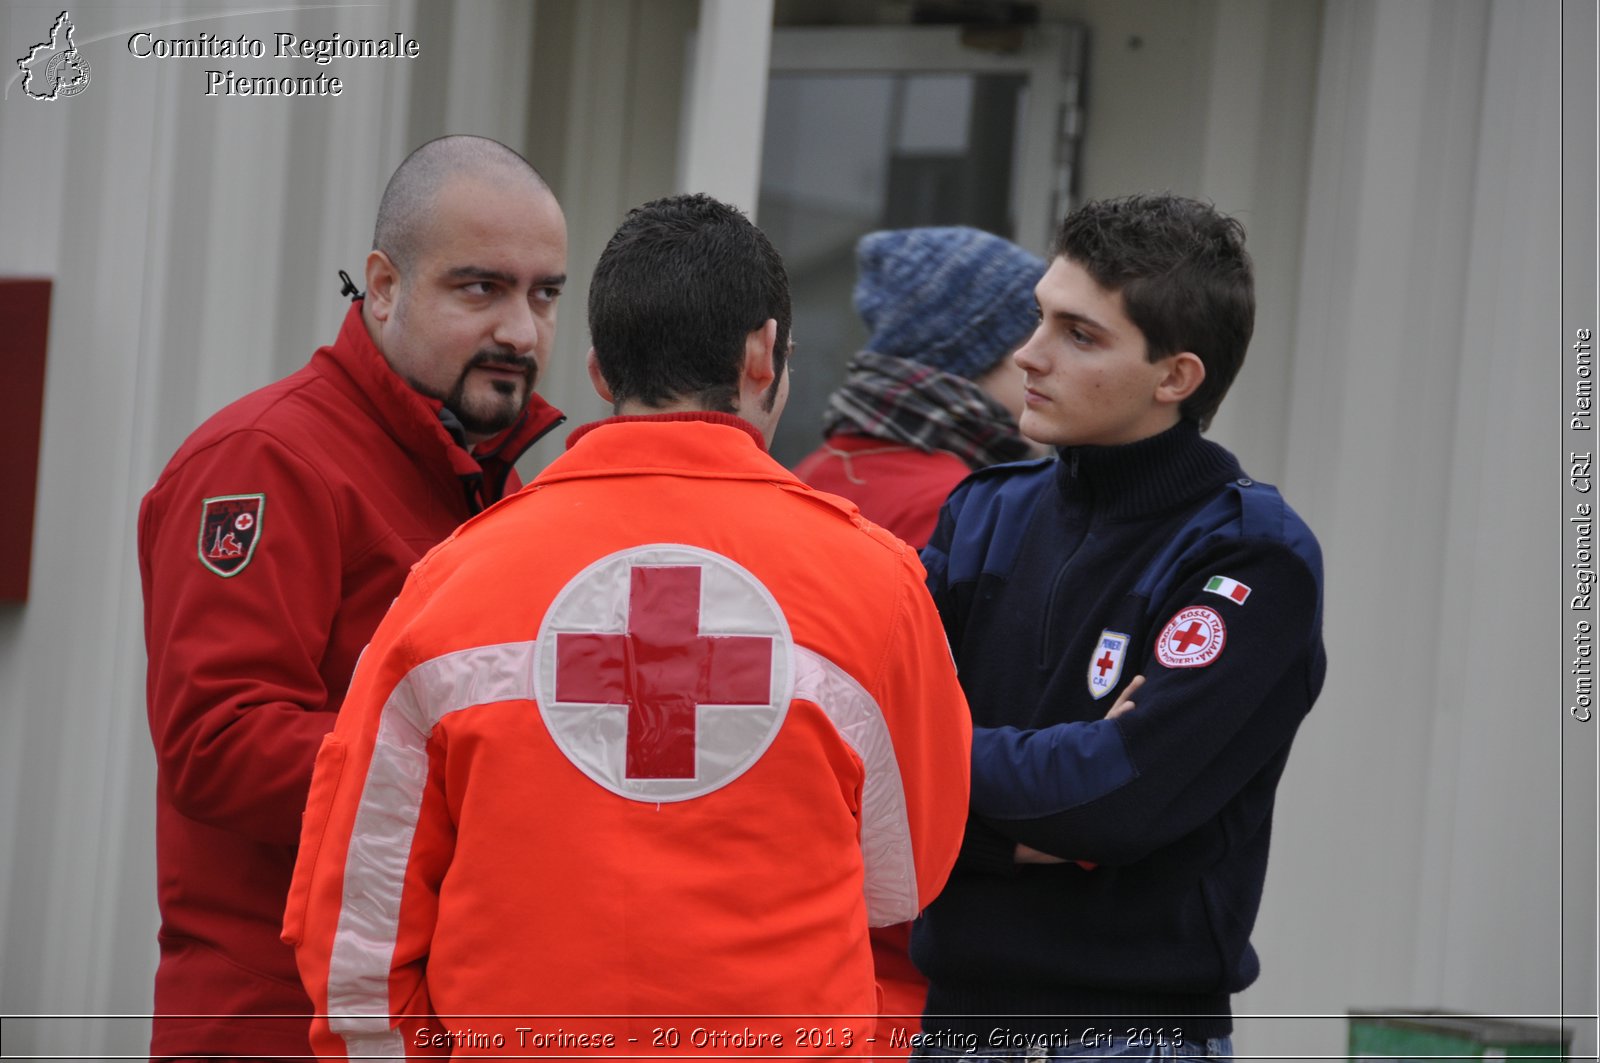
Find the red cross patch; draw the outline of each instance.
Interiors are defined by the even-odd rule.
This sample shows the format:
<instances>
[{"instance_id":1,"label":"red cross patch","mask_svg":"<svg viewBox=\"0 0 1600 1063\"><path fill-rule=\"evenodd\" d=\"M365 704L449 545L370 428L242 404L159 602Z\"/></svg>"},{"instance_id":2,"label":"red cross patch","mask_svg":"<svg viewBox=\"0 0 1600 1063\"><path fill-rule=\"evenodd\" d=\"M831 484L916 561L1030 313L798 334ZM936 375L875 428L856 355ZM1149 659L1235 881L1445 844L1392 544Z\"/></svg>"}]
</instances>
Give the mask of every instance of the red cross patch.
<instances>
[{"instance_id":1,"label":"red cross patch","mask_svg":"<svg viewBox=\"0 0 1600 1063\"><path fill-rule=\"evenodd\" d=\"M1114 690L1120 680L1127 650L1131 640L1129 635L1104 629L1095 643L1088 670L1088 688L1092 698L1097 700Z\"/></svg>"},{"instance_id":2,"label":"red cross patch","mask_svg":"<svg viewBox=\"0 0 1600 1063\"><path fill-rule=\"evenodd\" d=\"M579 770L606 789L630 799L651 802L685 800L705 795L735 780L758 761L776 735L787 713L793 682L793 644L787 622L771 593L749 572L725 556L679 544L656 544L619 551L589 566L566 585L551 604L540 630L537 690L541 714L555 743Z\"/></svg>"},{"instance_id":3,"label":"red cross patch","mask_svg":"<svg viewBox=\"0 0 1600 1063\"><path fill-rule=\"evenodd\" d=\"M1219 656L1226 644L1226 630L1222 617L1215 611L1205 606L1193 606L1180 611L1167 622L1156 642L1156 655L1159 663L1169 668L1190 668L1207 666Z\"/></svg>"},{"instance_id":4,"label":"red cross patch","mask_svg":"<svg viewBox=\"0 0 1600 1063\"><path fill-rule=\"evenodd\" d=\"M220 576L231 577L243 570L251 561L260 537L261 523L265 502L264 494L211 497L204 500L201 527L197 546L198 556L203 565Z\"/></svg>"}]
</instances>

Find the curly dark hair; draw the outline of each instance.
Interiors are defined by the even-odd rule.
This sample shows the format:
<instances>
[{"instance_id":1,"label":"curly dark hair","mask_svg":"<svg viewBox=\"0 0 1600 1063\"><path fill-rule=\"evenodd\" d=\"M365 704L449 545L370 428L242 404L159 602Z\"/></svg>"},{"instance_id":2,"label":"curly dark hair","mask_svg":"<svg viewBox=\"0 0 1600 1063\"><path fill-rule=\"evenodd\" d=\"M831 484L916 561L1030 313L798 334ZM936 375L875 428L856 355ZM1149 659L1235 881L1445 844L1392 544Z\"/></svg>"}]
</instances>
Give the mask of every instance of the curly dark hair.
<instances>
[{"instance_id":1,"label":"curly dark hair","mask_svg":"<svg viewBox=\"0 0 1600 1063\"><path fill-rule=\"evenodd\" d=\"M1103 289L1121 292L1127 317L1139 328L1147 343L1147 357L1154 362L1186 350L1195 354L1206 367L1204 382L1182 405L1180 413L1206 429L1242 366L1253 330L1255 304L1251 258L1244 248L1245 232L1241 223L1202 201L1168 194L1146 194L1089 202L1067 216L1056 235L1054 253L1082 266Z\"/></svg>"},{"instance_id":2,"label":"curly dark hair","mask_svg":"<svg viewBox=\"0 0 1600 1063\"><path fill-rule=\"evenodd\" d=\"M588 305L591 340L601 370L617 404L632 400L655 408L677 399L694 398L703 409L734 412L747 335L774 318L778 324L773 366L781 380L790 337L791 299L783 261L763 232L739 210L703 194L686 194L656 200L631 210L602 253L591 280Z\"/></svg>"}]
</instances>

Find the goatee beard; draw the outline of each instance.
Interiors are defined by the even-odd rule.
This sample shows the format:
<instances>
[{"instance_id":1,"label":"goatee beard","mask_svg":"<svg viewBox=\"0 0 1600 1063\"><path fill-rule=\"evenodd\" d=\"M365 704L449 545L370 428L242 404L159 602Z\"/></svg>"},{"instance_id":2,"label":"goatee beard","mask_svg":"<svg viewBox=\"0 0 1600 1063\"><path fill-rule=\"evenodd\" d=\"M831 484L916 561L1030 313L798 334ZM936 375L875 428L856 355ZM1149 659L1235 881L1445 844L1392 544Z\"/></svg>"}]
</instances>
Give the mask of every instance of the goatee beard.
<instances>
[{"instance_id":1,"label":"goatee beard","mask_svg":"<svg viewBox=\"0 0 1600 1063\"><path fill-rule=\"evenodd\" d=\"M464 368L453 391L441 401L470 434L487 437L503 431L515 423L524 411L533 393L538 371L538 364L532 357L505 351L479 351ZM493 410L470 409L466 397L467 377L472 370L485 365L519 370L524 373L522 402L515 402L515 385L512 381L496 380L492 385L496 398L505 398L505 403L495 402Z\"/></svg>"}]
</instances>

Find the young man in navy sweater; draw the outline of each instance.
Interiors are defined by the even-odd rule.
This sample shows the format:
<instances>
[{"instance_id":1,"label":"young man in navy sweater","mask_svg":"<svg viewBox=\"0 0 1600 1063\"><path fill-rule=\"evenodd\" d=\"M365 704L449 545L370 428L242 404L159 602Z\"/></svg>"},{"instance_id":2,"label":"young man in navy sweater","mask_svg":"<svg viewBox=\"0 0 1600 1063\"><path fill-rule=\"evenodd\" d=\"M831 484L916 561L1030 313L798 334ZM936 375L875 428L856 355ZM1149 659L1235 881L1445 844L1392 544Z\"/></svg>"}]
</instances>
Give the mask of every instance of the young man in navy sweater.
<instances>
[{"instance_id":1,"label":"young man in navy sweater","mask_svg":"<svg viewBox=\"0 0 1600 1063\"><path fill-rule=\"evenodd\" d=\"M1023 433L1057 449L1053 458L977 471L952 493L923 557L971 707L975 727L970 821L957 871L914 931L912 956L932 982L918 1051L924 1056L1229 1058L1232 996L1256 979L1260 966L1248 939L1261 899L1275 791L1294 735L1323 683L1322 566L1315 538L1272 487L1250 481L1232 454L1201 436L1241 366L1253 327L1253 283L1242 226L1202 203L1174 196L1139 196L1088 204L1064 220L1050 269L1035 288L1041 323L1014 358L1027 375Z\"/></svg>"}]
</instances>

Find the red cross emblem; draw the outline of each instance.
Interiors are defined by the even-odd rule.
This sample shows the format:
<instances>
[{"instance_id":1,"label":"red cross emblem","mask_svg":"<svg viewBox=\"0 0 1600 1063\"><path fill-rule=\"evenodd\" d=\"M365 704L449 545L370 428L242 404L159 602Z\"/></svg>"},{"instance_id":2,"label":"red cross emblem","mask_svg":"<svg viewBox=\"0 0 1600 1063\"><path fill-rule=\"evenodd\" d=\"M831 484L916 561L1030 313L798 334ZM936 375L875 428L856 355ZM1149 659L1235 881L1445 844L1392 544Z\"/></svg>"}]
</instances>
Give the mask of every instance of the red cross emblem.
<instances>
[{"instance_id":1,"label":"red cross emblem","mask_svg":"<svg viewBox=\"0 0 1600 1063\"><path fill-rule=\"evenodd\" d=\"M769 702L772 640L749 636L707 636L699 633L701 570L698 566L642 566L632 569L627 632L622 634L558 633L557 642L556 700L624 704L629 708L625 776L630 779L690 779L696 776L696 719L701 704L765 705Z\"/></svg>"},{"instance_id":2,"label":"red cross emblem","mask_svg":"<svg viewBox=\"0 0 1600 1063\"><path fill-rule=\"evenodd\" d=\"M1188 668L1208 666L1219 656L1226 642L1226 628L1220 615L1212 609L1202 606L1193 606L1180 611L1168 621L1157 640L1156 655L1159 662L1169 668Z\"/></svg>"},{"instance_id":3,"label":"red cross emblem","mask_svg":"<svg viewBox=\"0 0 1600 1063\"><path fill-rule=\"evenodd\" d=\"M792 648L786 622L769 592L750 573L727 558L683 545L654 545L613 554L580 573L553 601L540 634L540 706L557 746L587 775L623 796L650 801L687 799L718 789L748 769L766 749L787 711L789 682Z\"/></svg>"},{"instance_id":4,"label":"red cross emblem","mask_svg":"<svg viewBox=\"0 0 1600 1063\"><path fill-rule=\"evenodd\" d=\"M1181 655L1187 653L1192 647L1200 645L1207 641L1209 634L1207 627L1197 620L1191 620L1186 628L1176 633L1172 638L1175 653Z\"/></svg>"},{"instance_id":5,"label":"red cross emblem","mask_svg":"<svg viewBox=\"0 0 1600 1063\"><path fill-rule=\"evenodd\" d=\"M1092 697L1097 700L1114 690L1119 683L1126 654L1131 640L1129 635L1107 629L1102 631L1095 643L1088 672L1088 688Z\"/></svg>"}]
</instances>

